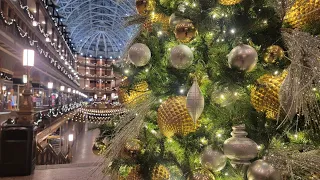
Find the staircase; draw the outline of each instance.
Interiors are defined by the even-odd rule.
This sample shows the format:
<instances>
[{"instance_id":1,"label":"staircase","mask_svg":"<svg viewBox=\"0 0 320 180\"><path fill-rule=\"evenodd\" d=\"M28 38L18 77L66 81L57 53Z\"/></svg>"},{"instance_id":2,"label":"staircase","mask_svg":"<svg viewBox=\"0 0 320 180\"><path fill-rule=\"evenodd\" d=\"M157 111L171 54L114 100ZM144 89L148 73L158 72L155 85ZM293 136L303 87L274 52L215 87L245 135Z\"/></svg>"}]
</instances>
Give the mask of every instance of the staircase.
<instances>
[{"instance_id":1,"label":"staircase","mask_svg":"<svg viewBox=\"0 0 320 180\"><path fill-rule=\"evenodd\" d=\"M65 164L70 163L70 161L68 155L64 155L60 152L61 153L57 153L51 145L52 144L47 144L43 147L38 143L37 142L36 160L36 164L39 165L46 165L61 164Z\"/></svg>"}]
</instances>

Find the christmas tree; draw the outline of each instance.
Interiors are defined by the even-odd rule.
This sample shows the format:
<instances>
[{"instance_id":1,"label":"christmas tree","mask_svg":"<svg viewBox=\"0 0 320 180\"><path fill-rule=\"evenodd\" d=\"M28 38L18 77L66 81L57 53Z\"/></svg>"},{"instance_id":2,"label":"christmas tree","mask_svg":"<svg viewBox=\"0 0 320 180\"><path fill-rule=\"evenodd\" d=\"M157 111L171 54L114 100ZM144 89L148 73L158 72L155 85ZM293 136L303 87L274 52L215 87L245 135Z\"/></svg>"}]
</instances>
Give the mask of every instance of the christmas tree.
<instances>
[{"instance_id":1,"label":"christmas tree","mask_svg":"<svg viewBox=\"0 0 320 180\"><path fill-rule=\"evenodd\" d=\"M187 179L200 180L219 179L223 180L242 179L258 180L267 179L319 179L320 165L319 140L319 94L320 66L319 62L320 54L319 39L316 35L320 33L320 1L314 0L194 0L136 0L137 16L129 17L126 25L140 24L140 30L128 47L124 61L113 67L126 76L119 91L120 100L129 111L119 118L109 139L106 152L106 169L115 175L113 179Z\"/></svg>"}]
</instances>

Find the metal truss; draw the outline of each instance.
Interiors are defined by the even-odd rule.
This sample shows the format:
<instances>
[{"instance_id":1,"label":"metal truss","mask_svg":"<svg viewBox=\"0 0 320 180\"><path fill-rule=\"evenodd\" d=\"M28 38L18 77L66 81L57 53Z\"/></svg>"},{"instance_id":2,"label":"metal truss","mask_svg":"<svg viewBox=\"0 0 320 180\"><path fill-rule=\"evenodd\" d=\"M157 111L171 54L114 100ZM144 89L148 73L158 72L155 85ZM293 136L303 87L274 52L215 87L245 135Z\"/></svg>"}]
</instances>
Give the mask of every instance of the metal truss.
<instances>
[{"instance_id":1,"label":"metal truss","mask_svg":"<svg viewBox=\"0 0 320 180\"><path fill-rule=\"evenodd\" d=\"M129 40L131 39L137 28L135 26L127 27L123 26L125 17L136 14L135 5L135 0L56 0L56 4L60 7L58 10L59 15L64 16L63 22L67 25L67 29L74 45L76 51L84 55L89 56L98 57L102 56L106 58L121 56Z\"/></svg>"}]
</instances>

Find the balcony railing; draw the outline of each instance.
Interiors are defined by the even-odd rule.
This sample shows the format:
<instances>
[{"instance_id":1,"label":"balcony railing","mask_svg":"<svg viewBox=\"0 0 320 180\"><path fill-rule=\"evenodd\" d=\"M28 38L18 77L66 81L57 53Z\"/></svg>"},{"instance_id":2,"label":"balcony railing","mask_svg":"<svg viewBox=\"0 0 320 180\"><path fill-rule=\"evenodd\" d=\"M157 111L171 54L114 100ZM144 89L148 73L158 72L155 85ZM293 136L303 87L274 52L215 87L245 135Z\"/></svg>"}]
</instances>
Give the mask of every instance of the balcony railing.
<instances>
[{"instance_id":1,"label":"balcony railing","mask_svg":"<svg viewBox=\"0 0 320 180\"><path fill-rule=\"evenodd\" d=\"M79 86L78 76L71 71L75 71L72 66L74 60L74 56L67 45L62 43L63 44L49 40L52 34L47 33L45 28L38 24L33 24L37 19L33 12L30 11L28 7L23 3L21 3L26 1L19 1L3 0L0 13L0 18L2 22L0 26L4 25L9 28L2 28L8 35L20 39L17 42L30 45L32 47L45 59L49 59L48 60L54 69L55 68L67 77L77 85ZM56 33L58 39L64 39L60 33ZM55 24L52 26L55 27Z\"/></svg>"}]
</instances>

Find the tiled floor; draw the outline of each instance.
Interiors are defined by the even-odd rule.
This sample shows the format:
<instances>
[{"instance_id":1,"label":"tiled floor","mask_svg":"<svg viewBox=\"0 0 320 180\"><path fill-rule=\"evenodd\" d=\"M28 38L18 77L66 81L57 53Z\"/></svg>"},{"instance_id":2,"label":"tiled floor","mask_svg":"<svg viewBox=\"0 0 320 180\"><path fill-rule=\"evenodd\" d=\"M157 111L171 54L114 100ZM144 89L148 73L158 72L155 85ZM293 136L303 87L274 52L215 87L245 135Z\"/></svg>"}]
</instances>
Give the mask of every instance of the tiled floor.
<instances>
[{"instance_id":1,"label":"tiled floor","mask_svg":"<svg viewBox=\"0 0 320 180\"><path fill-rule=\"evenodd\" d=\"M2 180L112 180L102 174L102 167L104 166L98 165L103 162L103 158L95 155L92 152L92 148L95 138L99 135L99 130L92 130L94 131L86 130L89 128L85 128L84 132L80 135L74 145L73 162L70 164L61 165L41 166L37 166L35 171L33 175L29 176L21 177L12 177L0 178Z\"/></svg>"}]
</instances>

